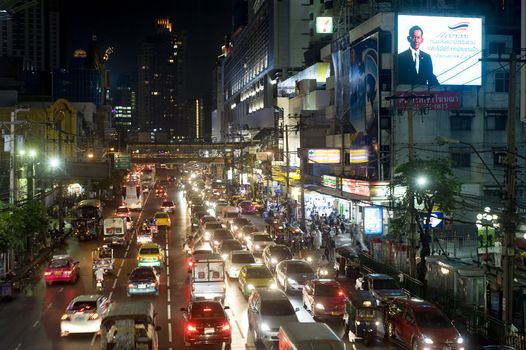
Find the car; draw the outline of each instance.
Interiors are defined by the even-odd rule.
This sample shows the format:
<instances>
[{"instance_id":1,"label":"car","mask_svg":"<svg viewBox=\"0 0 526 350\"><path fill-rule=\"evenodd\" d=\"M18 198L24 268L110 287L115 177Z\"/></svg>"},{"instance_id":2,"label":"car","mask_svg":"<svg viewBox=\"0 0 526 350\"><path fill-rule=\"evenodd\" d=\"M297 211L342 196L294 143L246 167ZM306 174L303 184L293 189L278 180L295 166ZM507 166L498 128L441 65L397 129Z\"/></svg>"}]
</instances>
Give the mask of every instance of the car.
<instances>
[{"instance_id":1,"label":"car","mask_svg":"<svg viewBox=\"0 0 526 350\"><path fill-rule=\"evenodd\" d=\"M127 215L129 216L120 216L123 217L125 219L126 227L127 230L129 231L133 229L134 224L132 219L131 216Z\"/></svg>"},{"instance_id":2,"label":"car","mask_svg":"<svg viewBox=\"0 0 526 350\"><path fill-rule=\"evenodd\" d=\"M310 264L303 260L295 259L290 260L285 260L278 263L275 270L276 272L276 279L279 285L283 288L285 292L294 291L301 291L307 282L316 278L315 273Z\"/></svg>"},{"instance_id":3,"label":"car","mask_svg":"<svg viewBox=\"0 0 526 350\"><path fill-rule=\"evenodd\" d=\"M134 268L128 277L127 290L127 296L137 295L141 295L150 294L159 295L160 283L160 279L159 274L155 268L151 266L143 266Z\"/></svg>"},{"instance_id":4,"label":"car","mask_svg":"<svg viewBox=\"0 0 526 350\"><path fill-rule=\"evenodd\" d=\"M44 271L44 280L47 286L51 285L55 282L69 282L76 283L80 276L80 272L79 261L74 260L71 256L67 255L54 255L48 265Z\"/></svg>"},{"instance_id":5,"label":"car","mask_svg":"<svg viewBox=\"0 0 526 350\"><path fill-rule=\"evenodd\" d=\"M261 264L257 264L249 264L242 266L239 272L238 282L238 286L245 296L245 298L249 296L253 289L258 288L267 288L276 289L277 285L272 274L265 265Z\"/></svg>"},{"instance_id":6,"label":"car","mask_svg":"<svg viewBox=\"0 0 526 350\"><path fill-rule=\"evenodd\" d=\"M205 215L199 218L199 226L202 230L207 222L216 222L218 221L216 217L212 215L208 214Z\"/></svg>"},{"instance_id":7,"label":"car","mask_svg":"<svg viewBox=\"0 0 526 350\"><path fill-rule=\"evenodd\" d=\"M169 229L171 226L171 220L168 213L162 212L156 212L154 215L156 226L159 228L164 228Z\"/></svg>"},{"instance_id":8,"label":"car","mask_svg":"<svg viewBox=\"0 0 526 350\"><path fill-rule=\"evenodd\" d=\"M252 224L252 223L249 219L241 217L235 217L230 224L230 228L235 235L239 229L246 225Z\"/></svg>"},{"instance_id":9,"label":"car","mask_svg":"<svg viewBox=\"0 0 526 350\"><path fill-rule=\"evenodd\" d=\"M165 188L161 187L156 189L156 197L159 198L166 198L167 196L167 194Z\"/></svg>"},{"instance_id":10,"label":"car","mask_svg":"<svg viewBox=\"0 0 526 350\"><path fill-rule=\"evenodd\" d=\"M222 306L220 302L214 301L193 301L185 308L181 308L184 314L184 329L183 333L184 343L186 347L192 346L195 344L216 344L225 343L225 348L230 349L232 338L232 331L230 322L225 310L229 306Z\"/></svg>"},{"instance_id":11,"label":"car","mask_svg":"<svg viewBox=\"0 0 526 350\"><path fill-rule=\"evenodd\" d=\"M230 252L225 262L225 269L228 277L233 278L238 278L241 267L247 264L252 264L256 262L254 256L249 252L245 250L235 250Z\"/></svg>"},{"instance_id":12,"label":"car","mask_svg":"<svg viewBox=\"0 0 526 350\"><path fill-rule=\"evenodd\" d=\"M201 247L197 249L192 250L190 255L187 259L187 266L188 272L191 272L191 270L194 264L198 259L199 255L209 255L213 253L212 249L208 246L206 247Z\"/></svg>"},{"instance_id":13,"label":"car","mask_svg":"<svg viewBox=\"0 0 526 350\"><path fill-rule=\"evenodd\" d=\"M288 246L281 244L277 244L275 245L270 245L264 248L262 254L262 258L263 262L269 270L274 271L277 264L284 260L289 260L293 258L293 256Z\"/></svg>"},{"instance_id":14,"label":"car","mask_svg":"<svg viewBox=\"0 0 526 350\"><path fill-rule=\"evenodd\" d=\"M105 296L98 294L94 294L90 295L80 295L71 300L61 317L60 322L61 337L65 337L72 333L96 333L100 331L101 319L106 312L109 305L109 301Z\"/></svg>"},{"instance_id":15,"label":"car","mask_svg":"<svg viewBox=\"0 0 526 350\"><path fill-rule=\"evenodd\" d=\"M131 211L127 206L121 205L116 210L114 214L115 216L119 216L123 217L127 216L131 216Z\"/></svg>"},{"instance_id":16,"label":"car","mask_svg":"<svg viewBox=\"0 0 526 350\"><path fill-rule=\"evenodd\" d=\"M175 210L175 206L174 202L169 200L166 200L162 202L161 207L162 211L170 213L173 213Z\"/></svg>"},{"instance_id":17,"label":"car","mask_svg":"<svg viewBox=\"0 0 526 350\"><path fill-rule=\"evenodd\" d=\"M241 229L238 229L237 234L236 232L235 236L238 240L244 244L246 243L246 237L252 233L252 232L256 232L258 231L257 227L253 224L249 224L241 227Z\"/></svg>"},{"instance_id":18,"label":"car","mask_svg":"<svg viewBox=\"0 0 526 350\"><path fill-rule=\"evenodd\" d=\"M224 228L222 224L220 222L216 221L209 221L204 224L202 230L203 240L206 241L210 241L212 234L215 230L222 229Z\"/></svg>"},{"instance_id":19,"label":"car","mask_svg":"<svg viewBox=\"0 0 526 350\"><path fill-rule=\"evenodd\" d=\"M257 209L251 201L245 200L240 202L239 202L238 206L240 209L242 214L255 214L257 213Z\"/></svg>"},{"instance_id":20,"label":"car","mask_svg":"<svg viewBox=\"0 0 526 350\"><path fill-rule=\"evenodd\" d=\"M148 243L140 246L138 250L137 257L137 262L138 266L151 266L162 267L164 263L165 259L164 258L164 254L162 248L158 244L152 243Z\"/></svg>"},{"instance_id":21,"label":"car","mask_svg":"<svg viewBox=\"0 0 526 350\"><path fill-rule=\"evenodd\" d=\"M299 322L296 313L300 309L293 307L289 299L285 293L279 289L263 288L254 288L248 299L248 308L247 308L249 328L249 332L252 332L255 343L268 342L277 342L279 330L280 326L287 323L295 322Z\"/></svg>"},{"instance_id":22,"label":"car","mask_svg":"<svg viewBox=\"0 0 526 350\"><path fill-rule=\"evenodd\" d=\"M211 236L210 240L214 246L215 247L219 246L219 245L223 240L228 239L234 239L233 235L231 231L227 229L221 228L222 229L218 229L214 230Z\"/></svg>"},{"instance_id":23,"label":"car","mask_svg":"<svg viewBox=\"0 0 526 350\"><path fill-rule=\"evenodd\" d=\"M418 298L398 298L393 300L389 303L386 321L387 334L389 338L398 340L413 349L419 349L440 350L444 349L459 350L463 350L467 348L463 338L451 321L438 307L431 303Z\"/></svg>"},{"instance_id":24,"label":"car","mask_svg":"<svg viewBox=\"0 0 526 350\"><path fill-rule=\"evenodd\" d=\"M342 318L344 314L346 298L345 293L339 282L332 280L319 279L308 281L302 291L302 299L304 308L308 310L315 319L324 317L335 318L333 317Z\"/></svg>"},{"instance_id":25,"label":"car","mask_svg":"<svg viewBox=\"0 0 526 350\"><path fill-rule=\"evenodd\" d=\"M229 239L222 241L217 248L217 253L220 254L223 260L226 260L230 252L236 250L243 250L241 243L234 239Z\"/></svg>"},{"instance_id":26,"label":"car","mask_svg":"<svg viewBox=\"0 0 526 350\"><path fill-rule=\"evenodd\" d=\"M152 243L153 241L153 233L151 229L147 230L141 230L137 231L137 243L142 244L148 243Z\"/></svg>"},{"instance_id":27,"label":"car","mask_svg":"<svg viewBox=\"0 0 526 350\"><path fill-rule=\"evenodd\" d=\"M263 232L257 232L252 232L252 233L246 237L246 243L247 249L255 255L261 256L263 249L270 245L274 245L275 243L269 235Z\"/></svg>"},{"instance_id":28,"label":"car","mask_svg":"<svg viewBox=\"0 0 526 350\"><path fill-rule=\"evenodd\" d=\"M394 298L401 297L405 296L405 294L397 282L394 278L386 274L373 273L365 275L363 285L365 289L369 290L377 305L380 306L382 302L384 302Z\"/></svg>"}]
</instances>

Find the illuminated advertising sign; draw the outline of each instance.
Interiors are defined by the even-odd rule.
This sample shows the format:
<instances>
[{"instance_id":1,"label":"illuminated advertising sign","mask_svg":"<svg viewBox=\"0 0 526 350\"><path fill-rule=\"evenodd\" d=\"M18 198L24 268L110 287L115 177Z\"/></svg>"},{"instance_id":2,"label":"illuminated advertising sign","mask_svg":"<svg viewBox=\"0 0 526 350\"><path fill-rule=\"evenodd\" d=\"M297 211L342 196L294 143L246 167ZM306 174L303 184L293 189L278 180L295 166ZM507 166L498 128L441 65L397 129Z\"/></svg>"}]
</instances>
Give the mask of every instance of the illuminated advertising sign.
<instances>
[{"instance_id":1,"label":"illuminated advertising sign","mask_svg":"<svg viewBox=\"0 0 526 350\"><path fill-rule=\"evenodd\" d=\"M333 176L323 175L322 178L322 186L331 188L336 189L338 186L338 178Z\"/></svg>"},{"instance_id":2,"label":"illuminated advertising sign","mask_svg":"<svg viewBox=\"0 0 526 350\"><path fill-rule=\"evenodd\" d=\"M398 83L412 85L481 85L482 64L480 60L482 56L482 18L398 15L397 20Z\"/></svg>"},{"instance_id":3,"label":"illuminated advertising sign","mask_svg":"<svg viewBox=\"0 0 526 350\"><path fill-rule=\"evenodd\" d=\"M307 154L308 158L308 163L333 164L337 164L341 162L340 157L340 149L309 149Z\"/></svg>"},{"instance_id":4,"label":"illuminated advertising sign","mask_svg":"<svg viewBox=\"0 0 526 350\"><path fill-rule=\"evenodd\" d=\"M365 181L350 179L343 178L342 180L341 178L342 184L342 191L362 196L369 197L370 195L370 191L369 182Z\"/></svg>"},{"instance_id":5,"label":"illuminated advertising sign","mask_svg":"<svg viewBox=\"0 0 526 350\"><path fill-rule=\"evenodd\" d=\"M364 233L367 235L379 234L383 234L383 212L381 207L377 207L371 206L373 207L364 207L363 216L364 214Z\"/></svg>"},{"instance_id":6,"label":"illuminated advertising sign","mask_svg":"<svg viewBox=\"0 0 526 350\"><path fill-rule=\"evenodd\" d=\"M317 17L316 20L316 33L320 34L329 33L333 33L333 18L331 17Z\"/></svg>"},{"instance_id":7,"label":"illuminated advertising sign","mask_svg":"<svg viewBox=\"0 0 526 350\"><path fill-rule=\"evenodd\" d=\"M350 159L350 163L352 164L367 163L368 161L368 153L369 153L368 149L364 148L360 149L352 149L349 151Z\"/></svg>"}]
</instances>

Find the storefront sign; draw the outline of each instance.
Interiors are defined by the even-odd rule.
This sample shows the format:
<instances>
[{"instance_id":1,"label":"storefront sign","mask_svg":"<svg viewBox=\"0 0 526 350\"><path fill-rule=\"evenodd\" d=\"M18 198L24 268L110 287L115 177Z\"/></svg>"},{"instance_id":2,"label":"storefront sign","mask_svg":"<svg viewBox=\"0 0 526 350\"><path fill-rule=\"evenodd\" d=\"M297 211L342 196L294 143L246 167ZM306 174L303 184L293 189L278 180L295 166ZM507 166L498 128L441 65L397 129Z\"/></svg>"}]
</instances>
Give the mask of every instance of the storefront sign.
<instances>
[{"instance_id":1,"label":"storefront sign","mask_svg":"<svg viewBox=\"0 0 526 350\"><path fill-rule=\"evenodd\" d=\"M353 164L364 163L368 162L368 152L369 152L367 148L360 148L358 149L352 149L349 151L350 157L350 163Z\"/></svg>"},{"instance_id":2,"label":"storefront sign","mask_svg":"<svg viewBox=\"0 0 526 350\"><path fill-rule=\"evenodd\" d=\"M379 234L383 234L383 211L381 207L376 207L364 207L364 232L366 235Z\"/></svg>"},{"instance_id":3,"label":"storefront sign","mask_svg":"<svg viewBox=\"0 0 526 350\"><path fill-rule=\"evenodd\" d=\"M342 181L342 190L349 193L367 197L371 196L370 195L370 191L369 182L365 181L350 179L343 178L341 181Z\"/></svg>"},{"instance_id":4,"label":"storefront sign","mask_svg":"<svg viewBox=\"0 0 526 350\"><path fill-rule=\"evenodd\" d=\"M338 185L338 178L333 176L323 175L322 178L322 186L336 189Z\"/></svg>"},{"instance_id":5,"label":"storefront sign","mask_svg":"<svg viewBox=\"0 0 526 350\"><path fill-rule=\"evenodd\" d=\"M460 108L460 95L458 92L450 91L441 91L439 92L426 93L400 92L395 93L397 97L396 102L397 109L401 109L404 110L408 108L409 98L412 98L413 109L418 110L426 108L432 110L448 110ZM402 97L409 97L406 99L400 97Z\"/></svg>"},{"instance_id":6,"label":"storefront sign","mask_svg":"<svg viewBox=\"0 0 526 350\"><path fill-rule=\"evenodd\" d=\"M376 199L386 199L389 197L390 191L389 183L385 182L380 182L376 183L372 183L370 186L370 197Z\"/></svg>"},{"instance_id":7,"label":"storefront sign","mask_svg":"<svg viewBox=\"0 0 526 350\"><path fill-rule=\"evenodd\" d=\"M326 149L309 149L307 154L308 156L308 163L312 163L317 164L315 163L326 164L337 164L341 162L340 157L340 149L332 149L328 148Z\"/></svg>"},{"instance_id":8,"label":"storefront sign","mask_svg":"<svg viewBox=\"0 0 526 350\"><path fill-rule=\"evenodd\" d=\"M333 33L333 18L331 17L317 17L316 20L316 33L320 34L321 33Z\"/></svg>"}]
</instances>

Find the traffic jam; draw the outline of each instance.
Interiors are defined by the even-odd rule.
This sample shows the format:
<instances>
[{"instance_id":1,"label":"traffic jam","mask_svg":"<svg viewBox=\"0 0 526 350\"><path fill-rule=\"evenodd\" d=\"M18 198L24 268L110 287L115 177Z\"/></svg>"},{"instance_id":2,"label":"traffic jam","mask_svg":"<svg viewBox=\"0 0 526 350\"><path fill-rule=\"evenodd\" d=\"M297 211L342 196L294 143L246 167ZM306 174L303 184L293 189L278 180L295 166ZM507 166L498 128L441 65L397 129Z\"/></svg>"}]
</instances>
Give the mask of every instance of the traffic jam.
<instances>
[{"instance_id":1,"label":"traffic jam","mask_svg":"<svg viewBox=\"0 0 526 350\"><path fill-rule=\"evenodd\" d=\"M90 345L104 349L175 349L179 341L186 347L215 346L226 349L355 349L366 348L429 350L460 350L469 349L453 322L433 303L409 296L390 275L362 272L358 257L353 247L338 247L332 260L306 242L306 234L298 227L282 221L278 215L265 212L265 201L254 201L214 177L206 166L191 164L179 169L176 176L156 177L149 168L150 181L141 181L143 169L137 168L123 184L121 204L112 209L95 199L81 201L76 208L79 214L72 227L80 243L87 237L98 246L91 251L91 266L86 266L73 255L55 254L43 271L43 279L48 289L58 284L65 289L85 278L92 280L91 292L72 297L60 318L60 337L66 342L77 334L94 334ZM146 205L154 205L146 216ZM90 270L89 276L80 272ZM104 211L112 214L103 216Z\"/></svg>"}]
</instances>

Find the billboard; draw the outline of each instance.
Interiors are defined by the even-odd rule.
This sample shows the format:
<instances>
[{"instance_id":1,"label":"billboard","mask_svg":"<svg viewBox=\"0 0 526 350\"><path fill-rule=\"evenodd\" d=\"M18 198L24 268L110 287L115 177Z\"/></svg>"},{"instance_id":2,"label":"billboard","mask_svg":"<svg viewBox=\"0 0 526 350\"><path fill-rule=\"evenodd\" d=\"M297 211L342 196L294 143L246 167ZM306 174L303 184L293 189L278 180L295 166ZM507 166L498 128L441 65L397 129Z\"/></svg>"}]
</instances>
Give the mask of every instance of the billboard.
<instances>
[{"instance_id":1,"label":"billboard","mask_svg":"<svg viewBox=\"0 0 526 350\"><path fill-rule=\"evenodd\" d=\"M338 164L341 162L340 153L340 149L332 149L328 148L326 149L308 149L307 153L308 159L308 163L321 164Z\"/></svg>"},{"instance_id":2,"label":"billboard","mask_svg":"<svg viewBox=\"0 0 526 350\"><path fill-rule=\"evenodd\" d=\"M363 218L364 232L366 235L383 234L383 211L381 207L372 206L370 207L363 207Z\"/></svg>"},{"instance_id":3,"label":"billboard","mask_svg":"<svg viewBox=\"0 0 526 350\"><path fill-rule=\"evenodd\" d=\"M480 60L482 56L482 17L453 17L431 16L397 15L397 25L398 83L413 85L482 85L482 64Z\"/></svg>"},{"instance_id":4,"label":"billboard","mask_svg":"<svg viewBox=\"0 0 526 350\"><path fill-rule=\"evenodd\" d=\"M333 44L332 58L334 67L335 87L335 97L336 117L341 119L350 124L352 131L350 150L351 156L351 167L354 175L374 180L378 175L378 154L379 144L378 131L379 109L379 75L378 34L376 33L366 38L353 44L348 42L348 37L340 39Z\"/></svg>"}]
</instances>

